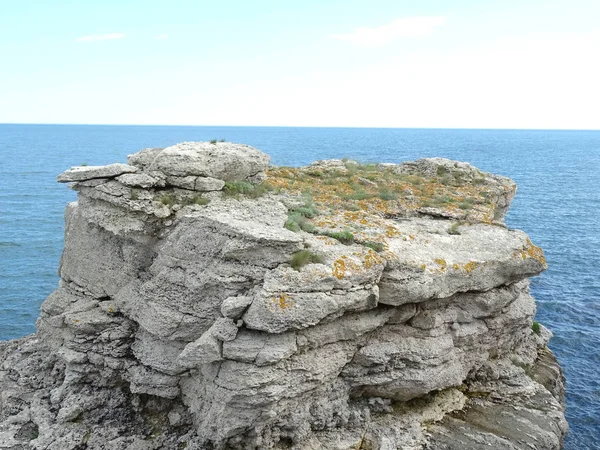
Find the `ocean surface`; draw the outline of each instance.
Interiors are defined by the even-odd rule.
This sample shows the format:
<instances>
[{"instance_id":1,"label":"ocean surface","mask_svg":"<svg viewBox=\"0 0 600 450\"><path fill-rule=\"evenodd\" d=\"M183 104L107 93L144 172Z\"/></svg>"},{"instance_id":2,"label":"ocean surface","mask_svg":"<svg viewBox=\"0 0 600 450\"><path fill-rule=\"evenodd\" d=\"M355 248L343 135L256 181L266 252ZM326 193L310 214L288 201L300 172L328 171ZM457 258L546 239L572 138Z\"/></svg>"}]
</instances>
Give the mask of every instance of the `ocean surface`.
<instances>
[{"instance_id":1,"label":"ocean surface","mask_svg":"<svg viewBox=\"0 0 600 450\"><path fill-rule=\"evenodd\" d=\"M538 304L537 320L555 332L550 345L558 357L567 378L567 417L571 428L565 447L571 450L600 448L600 131L523 131L499 130L385 129L231 127L109 126L41 125L0 125L0 340L16 338L33 332L40 304L58 285L57 269L63 244L63 214L66 203L75 200L75 193L55 181L56 175L73 165L99 165L126 161L126 155L147 147L164 147L183 141L221 139L252 145L270 154L275 165L302 165L317 159L346 157L363 161L399 162L423 157L440 156L472 163L481 169L510 177L518 183L518 191L506 221L509 226L525 230L534 242L545 250L550 269L532 281L532 292Z\"/></svg>"}]
</instances>

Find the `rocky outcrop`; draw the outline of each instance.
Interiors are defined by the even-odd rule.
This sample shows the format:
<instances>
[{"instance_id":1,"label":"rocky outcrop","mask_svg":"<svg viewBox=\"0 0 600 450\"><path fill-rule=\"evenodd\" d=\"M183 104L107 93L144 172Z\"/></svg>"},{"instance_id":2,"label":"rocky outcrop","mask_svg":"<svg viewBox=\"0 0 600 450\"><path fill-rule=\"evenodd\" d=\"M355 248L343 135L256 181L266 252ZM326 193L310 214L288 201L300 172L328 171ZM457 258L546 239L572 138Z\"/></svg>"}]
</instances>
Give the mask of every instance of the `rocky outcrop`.
<instances>
[{"instance_id":1,"label":"rocky outcrop","mask_svg":"<svg viewBox=\"0 0 600 450\"><path fill-rule=\"evenodd\" d=\"M330 449L559 449L567 429L564 414L564 382L560 368L546 345L551 334L540 324L531 329L536 306L528 288L528 278L546 269L544 255L522 231L508 229L501 223L517 187L509 179L481 172L470 165L437 158L402 164L362 164L338 160L320 161L304 168L268 167L269 156L251 147L226 143L186 143L163 149L146 149L128 157L128 164L70 169L58 178L79 192L78 201L67 206L64 252L60 263L60 286L43 304L35 335L0 344L0 449Z\"/></svg>"}]
</instances>

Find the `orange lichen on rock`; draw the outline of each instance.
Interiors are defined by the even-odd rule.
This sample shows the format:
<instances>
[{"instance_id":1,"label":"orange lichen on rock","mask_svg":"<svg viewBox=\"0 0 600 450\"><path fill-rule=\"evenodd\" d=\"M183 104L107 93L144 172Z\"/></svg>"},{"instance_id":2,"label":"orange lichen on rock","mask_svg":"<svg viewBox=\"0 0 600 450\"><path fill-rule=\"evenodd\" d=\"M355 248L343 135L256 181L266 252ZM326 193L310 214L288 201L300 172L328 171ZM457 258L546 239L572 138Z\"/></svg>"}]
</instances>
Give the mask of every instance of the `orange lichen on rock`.
<instances>
[{"instance_id":1,"label":"orange lichen on rock","mask_svg":"<svg viewBox=\"0 0 600 450\"><path fill-rule=\"evenodd\" d=\"M334 276L340 280L344 278L346 271L346 263L343 257L338 259L333 262L333 272L332 270L333 276Z\"/></svg>"},{"instance_id":2,"label":"orange lichen on rock","mask_svg":"<svg viewBox=\"0 0 600 450\"><path fill-rule=\"evenodd\" d=\"M383 260L374 250L370 249L369 249L366 254L364 259L364 263L363 264L366 269L369 269L374 266L383 264Z\"/></svg>"},{"instance_id":3,"label":"orange lichen on rock","mask_svg":"<svg viewBox=\"0 0 600 450\"><path fill-rule=\"evenodd\" d=\"M445 271L447 267L447 262L443 259L436 258L434 261L436 264L440 266L440 270L443 271Z\"/></svg>"},{"instance_id":4,"label":"orange lichen on rock","mask_svg":"<svg viewBox=\"0 0 600 450\"><path fill-rule=\"evenodd\" d=\"M469 261L471 262L466 263L463 267L466 272L469 273L473 272L480 264L478 262L474 261Z\"/></svg>"},{"instance_id":5,"label":"orange lichen on rock","mask_svg":"<svg viewBox=\"0 0 600 450\"><path fill-rule=\"evenodd\" d=\"M289 294L285 293L281 293L281 294L273 298L272 300L275 305L282 310L292 307L294 303L291 299Z\"/></svg>"},{"instance_id":6,"label":"orange lichen on rock","mask_svg":"<svg viewBox=\"0 0 600 450\"><path fill-rule=\"evenodd\" d=\"M467 182L449 185L442 176L399 173L392 168L374 164L364 165L347 162L346 167L315 169L314 167L302 168L281 167L268 169L268 184L291 193L310 193L318 209L328 210L332 213L346 210L347 220L364 224L368 219L353 212L365 212L386 217L416 213L423 207L436 209L444 215L464 215L475 221L481 221L493 216L495 205L483 195L489 186ZM460 202L471 202L468 212L461 210ZM377 180L372 183L364 183L364 179Z\"/></svg>"},{"instance_id":7,"label":"orange lichen on rock","mask_svg":"<svg viewBox=\"0 0 600 450\"><path fill-rule=\"evenodd\" d=\"M536 260L540 262L546 269L547 263L544 253L542 249L533 244L529 238L527 238L526 243L522 250L518 251L513 254L515 256L519 256L523 259L531 258Z\"/></svg>"}]
</instances>

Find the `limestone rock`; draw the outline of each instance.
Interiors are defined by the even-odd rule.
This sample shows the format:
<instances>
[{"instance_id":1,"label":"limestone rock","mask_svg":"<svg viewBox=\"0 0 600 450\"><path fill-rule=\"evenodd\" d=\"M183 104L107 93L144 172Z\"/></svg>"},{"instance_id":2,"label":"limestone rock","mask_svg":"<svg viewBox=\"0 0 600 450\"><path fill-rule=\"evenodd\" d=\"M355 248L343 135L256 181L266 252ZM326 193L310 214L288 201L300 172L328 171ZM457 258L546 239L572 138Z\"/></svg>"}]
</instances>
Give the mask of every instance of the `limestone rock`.
<instances>
[{"instance_id":1,"label":"limestone rock","mask_svg":"<svg viewBox=\"0 0 600 450\"><path fill-rule=\"evenodd\" d=\"M229 297L222 302L221 308L221 312L223 316L228 318L237 319L241 318L243 314L246 309L252 302L252 297L248 296L240 296L236 297Z\"/></svg>"},{"instance_id":2,"label":"limestone rock","mask_svg":"<svg viewBox=\"0 0 600 450\"><path fill-rule=\"evenodd\" d=\"M229 143L187 142L165 148L155 157L150 166L150 170L158 170L170 176L186 177L192 175L215 178L226 181L243 180L265 170L269 162L269 156L249 146Z\"/></svg>"},{"instance_id":3,"label":"limestone rock","mask_svg":"<svg viewBox=\"0 0 600 450\"><path fill-rule=\"evenodd\" d=\"M197 177L194 186L194 190L203 192L218 191L222 190L225 184L223 180L218 179L209 177Z\"/></svg>"},{"instance_id":4,"label":"limestone rock","mask_svg":"<svg viewBox=\"0 0 600 450\"><path fill-rule=\"evenodd\" d=\"M116 177L116 180L120 183L126 186L133 187L138 187L144 189L152 188L156 186L160 187L164 187L165 183L161 178L155 177L145 173L127 173Z\"/></svg>"},{"instance_id":5,"label":"limestone rock","mask_svg":"<svg viewBox=\"0 0 600 450\"><path fill-rule=\"evenodd\" d=\"M516 190L513 182L467 164L436 158L401 164L362 165L353 161L325 160L304 168L268 168L268 156L250 147L227 143L183 143L164 149L148 148L128 157L128 164L72 169L59 177L78 192L78 201L68 205L59 286L42 305L35 335L0 344L0 449L95 450L188 449L292 449L296 450L517 448L558 449L568 428L564 418L564 376L546 345L552 334L542 326L532 333L535 305L527 279L546 269L544 254L520 231L508 229L500 223ZM273 190L261 197L226 198L220 191L227 180L270 184ZM451 195L448 185L460 196L471 195L470 209L461 210L457 197L428 207L428 188ZM315 185L325 178L343 180L347 189L355 185L353 176L360 176L357 200L330 195L337 184ZM310 199L297 186L324 188ZM395 175L397 191L382 194ZM453 217L470 219L456 227Z\"/></svg>"},{"instance_id":6,"label":"limestone rock","mask_svg":"<svg viewBox=\"0 0 600 450\"><path fill-rule=\"evenodd\" d=\"M57 177L57 181L65 183L105 178L113 178L128 173L134 173L138 170L136 167L124 164L116 163L104 166L76 166L64 172Z\"/></svg>"},{"instance_id":7,"label":"limestone rock","mask_svg":"<svg viewBox=\"0 0 600 450\"><path fill-rule=\"evenodd\" d=\"M156 157L164 148L146 148L134 154L128 155L127 159L127 163L132 166L138 167L142 170L146 171L150 166Z\"/></svg>"}]
</instances>

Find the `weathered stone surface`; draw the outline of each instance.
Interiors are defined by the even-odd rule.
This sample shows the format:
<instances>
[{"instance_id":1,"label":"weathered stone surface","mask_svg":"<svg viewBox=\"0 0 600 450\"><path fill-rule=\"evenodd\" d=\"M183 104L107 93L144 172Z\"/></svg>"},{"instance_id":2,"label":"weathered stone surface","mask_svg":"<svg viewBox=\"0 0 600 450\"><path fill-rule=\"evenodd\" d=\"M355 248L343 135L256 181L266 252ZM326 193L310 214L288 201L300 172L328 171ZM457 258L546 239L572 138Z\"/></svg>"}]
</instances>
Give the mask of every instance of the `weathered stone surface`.
<instances>
[{"instance_id":1,"label":"weathered stone surface","mask_svg":"<svg viewBox=\"0 0 600 450\"><path fill-rule=\"evenodd\" d=\"M249 146L229 143L187 142L169 147L158 153L148 169L160 171L168 175L182 177L193 175L214 178L227 181L243 180L265 170L269 162L269 156Z\"/></svg>"},{"instance_id":2,"label":"weathered stone surface","mask_svg":"<svg viewBox=\"0 0 600 450\"><path fill-rule=\"evenodd\" d=\"M76 166L64 172L57 177L57 181L65 183L89 180L101 178L113 178L123 174L137 172L138 168L124 164L116 163L104 166Z\"/></svg>"},{"instance_id":3,"label":"weathered stone surface","mask_svg":"<svg viewBox=\"0 0 600 450\"><path fill-rule=\"evenodd\" d=\"M165 183L163 179L156 177L150 175L145 173L126 173L115 178L120 183L126 186L133 187L137 187L145 189L151 188L156 186L160 187L164 187Z\"/></svg>"},{"instance_id":4,"label":"weathered stone surface","mask_svg":"<svg viewBox=\"0 0 600 450\"><path fill-rule=\"evenodd\" d=\"M246 309L252 302L252 297L248 296L239 296L235 297L229 297L224 300L221 306L221 312L223 316L228 318L237 319L241 318L243 314Z\"/></svg>"},{"instance_id":5,"label":"weathered stone surface","mask_svg":"<svg viewBox=\"0 0 600 450\"><path fill-rule=\"evenodd\" d=\"M199 191L205 192L216 191L220 191L225 186L225 181L214 178L208 177L197 177L195 181L194 190Z\"/></svg>"},{"instance_id":6,"label":"weathered stone surface","mask_svg":"<svg viewBox=\"0 0 600 450\"><path fill-rule=\"evenodd\" d=\"M156 157L164 148L145 148L138 152L127 156L127 160L128 164L139 168L145 171L148 169Z\"/></svg>"},{"instance_id":7,"label":"weathered stone surface","mask_svg":"<svg viewBox=\"0 0 600 450\"><path fill-rule=\"evenodd\" d=\"M513 282L538 274L547 267L544 256L521 231L480 224L469 226L459 235L450 235L443 233L448 226L442 221L427 219L415 219L408 223L403 223L401 230L414 239L391 239L389 245L396 258L388 266L383 275L380 285L380 302L392 305L419 302L431 299L448 297L457 292L478 291L485 291L497 286Z\"/></svg>"},{"instance_id":8,"label":"weathered stone surface","mask_svg":"<svg viewBox=\"0 0 600 450\"><path fill-rule=\"evenodd\" d=\"M277 333L292 329L301 329L316 325L324 319L338 317L347 311L359 311L373 308L377 305L378 290L376 286L369 289L364 289L336 294L322 293L270 293L262 290L256 294L250 307L243 317L245 323L247 327L272 333Z\"/></svg>"},{"instance_id":9,"label":"weathered stone surface","mask_svg":"<svg viewBox=\"0 0 600 450\"><path fill-rule=\"evenodd\" d=\"M564 377L546 345L552 334L543 327L532 333L535 305L526 280L546 268L543 253L522 233L499 224L515 192L511 180L481 172L469 165L441 159L420 160L415 163L366 165L340 160L319 161L304 169L272 168L267 171L268 157L253 148L226 143L185 143L165 149L145 149L129 157L125 173L109 166L70 171L63 177L78 193L78 201L67 206L64 254L61 260L59 288L43 302L35 336L0 344L0 449L70 450L215 449L230 450L290 448L294 450L519 448L558 449L568 428L564 419ZM386 177L398 175L402 202L391 193L352 205L318 192L312 200L293 189L296 184L328 177L351 177L357 172L359 189L385 189ZM420 186L446 191L447 186L478 196L483 185L488 197L463 212L454 202L429 208ZM274 190L260 198L226 198L219 192L226 180L273 183ZM288 218L314 214L319 214L293 233ZM445 219L459 216L474 219L460 225ZM292 258L299 252L308 257L305 265ZM200 192L208 204L193 204Z\"/></svg>"}]
</instances>

